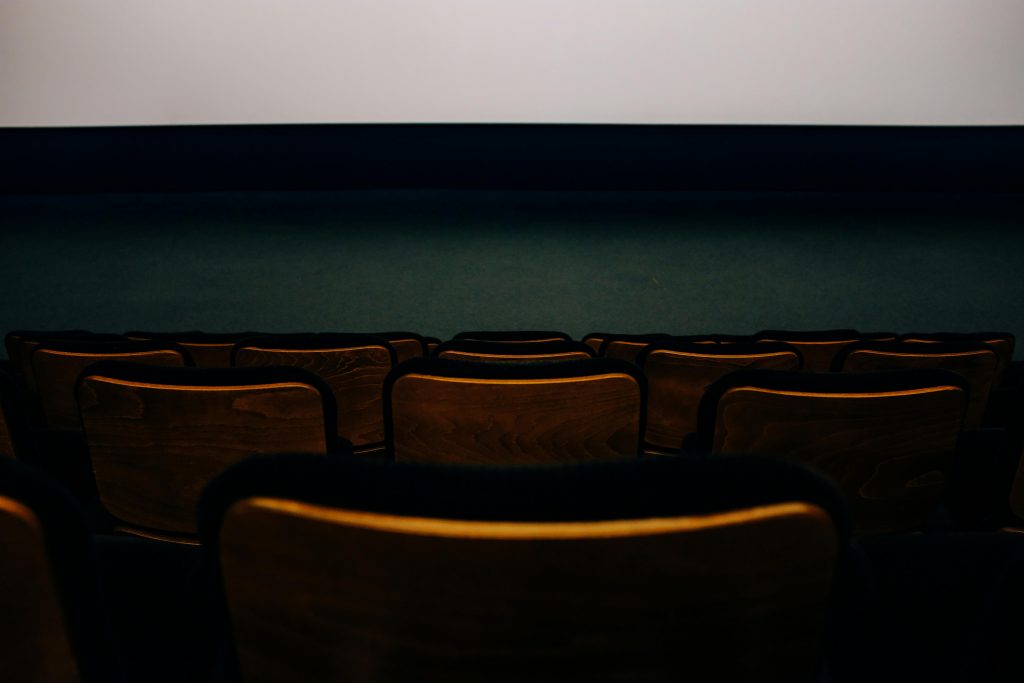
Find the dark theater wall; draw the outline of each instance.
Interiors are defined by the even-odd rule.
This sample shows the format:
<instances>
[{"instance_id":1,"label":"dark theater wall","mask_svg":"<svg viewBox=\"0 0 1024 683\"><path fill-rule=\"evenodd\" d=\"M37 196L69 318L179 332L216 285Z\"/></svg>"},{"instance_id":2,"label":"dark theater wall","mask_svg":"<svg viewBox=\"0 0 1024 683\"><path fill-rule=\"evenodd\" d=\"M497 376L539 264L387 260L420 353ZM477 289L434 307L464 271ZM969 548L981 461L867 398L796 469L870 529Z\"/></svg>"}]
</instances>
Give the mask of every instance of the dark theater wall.
<instances>
[{"instance_id":1,"label":"dark theater wall","mask_svg":"<svg viewBox=\"0 0 1024 683\"><path fill-rule=\"evenodd\" d=\"M560 192L367 190L342 192L159 193L0 196L0 269L3 273L2 329L86 327L101 332L134 328L274 331L406 329L444 337L465 328L558 328L579 336L591 331L699 333L742 333L764 328L856 327L866 330L1005 330L1024 335L1024 197L1018 194L905 193L901 194L819 193Z\"/></svg>"}]
</instances>

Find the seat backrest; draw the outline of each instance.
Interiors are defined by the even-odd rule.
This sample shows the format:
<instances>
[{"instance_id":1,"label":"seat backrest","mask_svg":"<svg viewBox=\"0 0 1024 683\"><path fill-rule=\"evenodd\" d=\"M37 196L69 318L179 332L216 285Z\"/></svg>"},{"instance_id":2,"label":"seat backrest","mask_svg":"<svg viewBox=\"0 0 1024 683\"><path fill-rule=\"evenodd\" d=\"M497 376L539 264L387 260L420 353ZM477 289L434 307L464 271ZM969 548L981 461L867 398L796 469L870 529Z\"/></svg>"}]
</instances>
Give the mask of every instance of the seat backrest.
<instances>
[{"instance_id":1,"label":"seat backrest","mask_svg":"<svg viewBox=\"0 0 1024 683\"><path fill-rule=\"evenodd\" d=\"M861 374L829 373L807 374L765 370L741 370L722 377L708 388L699 408L697 448L712 453L746 453L780 457L812 466L833 479L846 495L858 533L867 534L919 528L940 501L963 422L969 395L966 380L949 371L920 369Z\"/></svg>"},{"instance_id":2,"label":"seat backrest","mask_svg":"<svg viewBox=\"0 0 1024 683\"><path fill-rule=\"evenodd\" d=\"M908 368L934 368L952 371L960 375L967 381L970 391L970 399L964 424L964 428L976 428L982 426L990 393L996 381L999 361L995 349L984 344L958 343L883 343L864 342L842 349L833 362L833 370L863 373Z\"/></svg>"},{"instance_id":3,"label":"seat backrest","mask_svg":"<svg viewBox=\"0 0 1024 683\"><path fill-rule=\"evenodd\" d=\"M723 344L658 342L647 346L637 358L637 363L643 370L648 380L648 394L645 441L648 446L659 450L678 451L685 436L696 431L698 411L701 399L708 386L727 373L743 368L756 368L797 371L801 369L801 356L797 348L783 344Z\"/></svg>"},{"instance_id":4,"label":"seat backrest","mask_svg":"<svg viewBox=\"0 0 1024 683\"><path fill-rule=\"evenodd\" d=\"M824 622L840 548L847 544L843 524L828 511L840 509L833 490L815 478L814 487L794 486L767 459L636 459L590 467L501 468L438 468L387 462L327 461L312 464L309 458L269 458L244 462L209 487L202 504L203 541L219 564L243 680L647 681L702 679L713 670L716 681L812 680L818 664ZM810 473L799 472L800 485L811 484Z\"/></svg>"},{"instance_id":5,"label":"seat backrest","mask_svg":"<svg viewBox=\"0 0 1024 683\"><path fill-rule=\"evenodd\" d=\"M74 339L86 339L96 341L110 341L126 339L122 335L99 333L76 329L74 330L17 330L8 332L5 336L5 346L13 368L20 372L24 380L26 388L33 395L35 391L31 362L32 351L40 344L47 341Z\"/></svg>"},{"instance_id":6,"label":"seat backrest","mask_svg":"<svg viewBox=\"0 0 1024 683\"><path fill-rule=\"evenodd\" d=\"M844 348L861 341L894 341L897 335L888 333L862 333L852 329L834 329L836 330L807 331L763 330L753 335L756 340L762 342L780 342L787 343L799 349L803 357L803 370L807 372L830 372L835 356Z\"/></svg>"},{"instance_id":7,"label":"seat backrest","mask_svg":"<svg viewBox=\"0 0 1024 683\"><path fill-rule=\"evenodd\" d=\"M667 334L655 333L653 334L625 334L607 335L603 338L598 355L603 357L622 360L630 362L635 362L637 355L648 345L655 342L671 340L671 336Z\"/></svg>"},{"instance_id":8,"label":"seat backrest","mask_svg":"<svg viewBox=\"0 0 1024 683\"><path fill-rule=\"evenodd\" d=\"M424 355L428 356L433 355L434 350L443 342L440 338L429 336L424 336L423 339L426 347L426 351Z\"/></svg>"},{"instance_id":9,"label":"seat backrest","mask_svg":"<svg viewBox=\"0 0 1024 683\"><path fill-rule=\"evenodd\" d=\"M326 453L336 434L336 410L330 388L315 374L299 368L174 368L107 361L87 367L79 379L76 393L101 503L113 516L131 528L176 534L195 534L195 506L203 486L226 467L251 455L280 452Z\"/></svg>"},{"instance_id":10,"label":"seat backrest","mask_svg":"<svg viewBox=\"0 0 1024 683\"><path fill-rule=\"evenodd\" d=\"M920 343L982 343L991 347L997 354L999 361L996 375L1001 378L1013 358L1015 347L1015 335L1008 332L983 332L961 333L939 332L937 333L907 333L900 335L899 340L903 342Z\"/></svg>"},{"instance_id":11,"label":"seat backrest","mask_svg":"<svg viewBox=\"0 0 1024 683\"><path fill-rule=\"evenodd\" d=\"M99 591L92 550L92 538L82 513L68 493L39 473L14 460L0 459L0 573L0 600L5 621L4 636L0 640L0 659L3 663L3 680L51 682L120 681L121 675Z\"/></svg>"},{"instance_id":12,"label":"seat backrest","mask_svg":"<svg viewBox=\"0 0 1024 683\"><path fill-rule=\"evenodd\" d=\"M197 367L219 368L230 367L231 353L236 343L244 339L258 335L258 332L208 333L199 331L167 332L129 331L124 334L131 339L162 341L175 343L186 349Z\"/></svg>"},{"instance_id":13,"label":"seat backrest","mask_svg":"<svg viewBox=\"0 0 1024 683\"><path fill-rule=\"evenodd\" d=\"M388 452L398 460L504 464L550 462L636 456L640 453L647 385L639 369L623 362L599 359L545 363L477 363L431 358L410 361L394 369L385 383L385 426Z\"/></svg>"},{"instance_id":14,"label":"seat backrest","mask_svg":"<svg viewBox=\"0 0 1024 683\"><path fill-rule=\"evenodd\" d=\"M428 353L428 345L426 339L417 333L407 332L371 332L366 335L386 339L395 351L398 364L413 358L425 357Z\"/></svg>"},{"instance_id":15,"label":"seat backrest","mask_svg":"<svg viewBox=\"0 0 1024 683\"><path fill-rule=\"evenodd\" d=\"M571 336L563 332L555 331L466 331L455 334L452 340L458 340L513 343L543 343L564 340L571 340Z\"/></svg>"},{"instance_id":16,"label":"seat backrest","mask_svg":"<svg viewBox=\"0 0 1024 683\"><path fill-rule=\"evenodd\" d=\"M461 340L456 339L439 345L432 355L436 357L462 361L507 363L518 362L543 362L573 360L584 360L596 356L591 348L581 342L562 340L546 342L528 342L520 343Z\"/></svg>"},{"instance_id":17,"label":"seat backrest","mask_svg":"<svg viewBox=\"0 0 1024 683\"><path fill-rule=\"evenodd\" d=\"M47 428L54 431L81 432L81 424L75 390L77 380L82 371L91 364L104 360L120 360L143 364L175 366L182 367L192 364L192 359L184 348L172 343L155 341L91 341L65 340L44 342L36 346L31 353L32 374Z\"/></svg>"},{"instance_id":18,"label":"seat backrest","mask_svg":"<svg viewBox=\"0 0 1024 683\"><path fill-rule=\"evenodd\" d=\"M317 374L330 386L336 401L338 435L359 447L382 443L384 439L383 414L383 384L388 372L397 362L396 352L384 338L360 335L320 334L316 335L280 335L255 337L237 343L232 355L232 364L237 367L286 366L299 367Z\"/></svg>"}]
</instances>

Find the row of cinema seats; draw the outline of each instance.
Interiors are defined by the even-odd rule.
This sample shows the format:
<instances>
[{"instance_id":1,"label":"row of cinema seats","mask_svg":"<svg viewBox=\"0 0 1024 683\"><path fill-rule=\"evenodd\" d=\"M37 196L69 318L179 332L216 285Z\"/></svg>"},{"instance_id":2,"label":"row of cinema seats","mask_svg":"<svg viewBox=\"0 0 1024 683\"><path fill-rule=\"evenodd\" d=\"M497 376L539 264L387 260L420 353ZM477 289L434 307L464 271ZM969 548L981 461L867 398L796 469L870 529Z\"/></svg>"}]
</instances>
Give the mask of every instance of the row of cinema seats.
<instances>
[{"instance_id":1,"label":"row of cinema seats","mask_svg":"<svg viewBox=\"0 0 1024 683\"><path fill-rule=\"evenodd\" d=\"M856 538L929 527L945 499L955 524L970 529L1022 524L1024 484L1019 483L1019 398L1010 335L863 340L844 334L769 335L764 339L605 335L575 343L561 334L465 334L445 343L408 335L274 335L232 340L194 334L173 339L21 332L7 335L12 369L28 367L28 375L4 380L4 416L9 449L71 487L82 502L99 504L93 521L104 531L211 547L231 605L262 597L274 603L246 606L231 631L247 680L273 680L266 672L287 670L279 679L317 679L318 672L383 667L391 673L366 679L408 680L410 671L439 664L438 652L470 648L465 639L494 609L509 619L527 613L552 621L549 643L600 618L582 611L571 629L572 607L594 599L570 593L562 614L536 612L554 598L540 590L533 608L508 607L530 599L540 579L525 570L564 568L563 582L581 571L572 559L534 548L519 565L524 583L510 594L482 582L473 600L490 606L479 615L465 606L425 607L420 621L402 622L401 633L441 630L427 641L352 628L352 620L393 621L386 594L371 605L350 602L365 591L393 591L393 601L427 600L414 589L451 596L452 585L433 586L400 569L427 563L429 579L457 572L413 553L444 554L456 538L506 540L603 539L595 553L621 553L612 539L680 534L709 559L704 584L738 561L760 576L800 574L798 567L767 568L764 555L715 557L708 546L745 544L765 513L763 504L806 500L781 483L768 485L760 498L731 493L727 476L774 482L774 458L743 466L734 458L703 458L708 453L755 453L808 463L839 486ZM355 593L333 604L339 572L353 554L290 560L249 575L253 559L301 537L317 548L349 538L380 547L373 560L345 580ZM487 473L378 462L379 458L290 458L231 466L260 453L381 454L384 460L501 464L609 460L608 464ZM795 661L763 634L744 650L746 679L758 680L750 671L776 671L775 679L800 680L789 666L817 668L822 635L793 637L809 645ZM521 639L491 663L516 679L541 669L558 676L581 652L567 649L562 665ZM254 501L234 518L224 510L209 523L197 505L207 485L227 469L256 488L230 483L214 487ZM286 633L319 601L347 633L318 633L310 645ZM238 545L220 543L222 525L263 532ZM657 628L615 636L657 640L657 631L689 628L660 615ZM830 345L832 373L796 372ZM466 565L459 586L486 572L490 550ZM495 626L494 641L477 641L481 657L512 636ZM376 567L386 567L387 588L359 584ZM632 477L634 498L619 501L609 487ZM768 604L766 623L795 623L778 604ZM296 596L279 588L289 575L313 587ZM466 658L460 680L486 669L483 659ZM614 605L644 603L642 594L606 594ZM727 622L733 599L725 590L713 607ZM437 540L407 550L390 535ZM733 656L687 634L703 655ZM644 452L684 452L683 457L624 459ZM653 444L651 424L662 424L668 447ZM606 591L619 564L590 589ZM657 573L686 574L661 558ZM504 520L526 524L519 531L485 523ZM625 660L634 672L642 659L634 648ZM322 647L353 637L357 648ZM831 518L843 548L849 533ZM998 410L977 396L1002 396ZM798 525L823 548L832 543ZM728 521L695 518L727 512ZM655 517L655 532L636 521ZM783 585L769 590L794 601ZM872 367L845 365L862 356ZM360 486L335 491L352 477Z\"/></svg>"}]
</instances>

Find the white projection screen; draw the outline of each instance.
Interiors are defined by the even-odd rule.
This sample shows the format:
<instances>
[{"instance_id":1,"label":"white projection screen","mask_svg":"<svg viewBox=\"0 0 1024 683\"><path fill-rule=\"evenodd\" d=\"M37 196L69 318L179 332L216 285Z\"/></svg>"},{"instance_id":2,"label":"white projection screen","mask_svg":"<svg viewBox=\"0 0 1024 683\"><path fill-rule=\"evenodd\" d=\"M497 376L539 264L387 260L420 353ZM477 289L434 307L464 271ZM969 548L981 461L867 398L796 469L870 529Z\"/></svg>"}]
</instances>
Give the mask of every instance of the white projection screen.
<instances>
[{"instance_id":1,"label":"white projection screen","mask_svg":"<svg viewBox=\"0 0 1024 683\"><path fill-rule=\"evenodd\" d=\"M0 0L0 127L317 123L492 123L1024 125L1024 0L174 0Z\"/></svg>"}]
</instances>

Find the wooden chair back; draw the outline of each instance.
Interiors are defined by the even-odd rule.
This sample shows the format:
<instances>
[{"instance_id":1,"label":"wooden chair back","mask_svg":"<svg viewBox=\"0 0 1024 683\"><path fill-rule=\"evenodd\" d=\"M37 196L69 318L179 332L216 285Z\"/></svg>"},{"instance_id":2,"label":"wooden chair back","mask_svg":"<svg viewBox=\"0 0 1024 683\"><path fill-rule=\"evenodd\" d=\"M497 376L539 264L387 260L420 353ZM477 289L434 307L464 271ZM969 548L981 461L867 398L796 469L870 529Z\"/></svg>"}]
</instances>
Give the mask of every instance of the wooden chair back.
<instances>
[{"instance_id":1,"label":"wooden chair back","mask_svg":"<svg viewBox=\"0 0 1024 683\"><path fill-rule=\"evenodd\" d=\"M279 458L273 470L280 483L245 486L234 470L204 497L204 539L218 560L243 681L444 681L516 680L574 682L686 680L691 677L733 681L813 681L819 664L823 628L842 537L826 509L799 497L692 508L700 486L734 493L745 484L692 471L682 459L634 460L652 476L635 478L619 468L599 470L603 486L579 471L570 479L547 467L521 478L488 470L453 469L439 480L421 465L411 478L386 471L354 472L350 462L324 462L334 473L306 469L301 476L321 480L317 495L300 495L301 479L288 476L288 463ZM375 493L397 490L403 500L374 501ZM553 497L576 512L553 513Z\"/></svg>"},{"instance_id":2,"label":"wooden chair back","mask_svg":"<svg viewBox=\"0 0 1024 683\"><path fill-rule=\"evenodd\" d=\"M647 384L638 369L622 362L599 359L545 363L474 363L434 358L411 361L393 370L385 385L385 421L388 451L397 460L437 461L470 463L515 464L582 460L637 456L640 452Z\"/></svg>"},{"instance_id":3,"label":"wooden chair back","mask_svg":"<svg viewBox=\"0 0 1024 683\"><path fill-rule=\"evenodd\" d=\"M519 343L466 340L454 340L441 344L432 355L439 358L462 361L507 363L524 362L549 362L571 360L587 360L595 355L589 346L579 342L563 340L547 342L527 342Z\"/></svg>"},{"instance_id":4,"label":"wooden chair back","mask_svg":"<svg viewBox=\"0 0 1024 683\"><path fill-rule=\"evenodd\" d=\"M941 499L966 412L968 396L967 382L955 373L938 370L908 370L862 374L825 373L809 374L762 370L741 370L725 376L709 387L701 404L698 422L698 448L712 453L755 454L778 457L809 465L832 479L845 492L858 533L865 534L912 530L924 523Z\"/></svg>"},{"instance_id":5,"label":"wooden chair back","mask_svg":"<svg viewBox=\"0 0 1024 683\"><path fill-rule=\"evenodd\" d=\"M214 368L225 368L231 365L231 353L236 343L249 337L256 336L257 332L217 333L209 333L198 331L176 332L161 332L131 331L124 334L131 339L162 341L175 343L186 349L197 367Z\"/></svg>"},{"instance_id":6,"label":"wooden chair back","mask_svg":"<svg viewBox=\"0 0 1024 683\"><path fill-rule=\"evenodd\" d=\"M990 393L997 381L999 361L996 351L991 347L984 344L956 343L862 343L844 349L835 359L833 370L863 373L908 368L934 368L956 372L967 381L970 392L968 408L964 424L964 428L977 428L982 426Z\"/></svg>"},{"instance_id":7,"label":"wooden chair back","mask_svg":"<svg viewBox=\"0 0 1024 683\"><path fill-rule=\"evenodd\" d=\"M645 438L646 448L664 452L680 451L684 437L697 431L699 405L707 387L724 375L742 368L755 368L796 371L801 369L801 355L796 348L783 344L759 344L655 343L648 346L636 360L648 379L648 394Z\"/></svg>"},{"instance_id":8,"label":"wooden chair back","mask_svg":"<svg viewBox=\"0 0 1024 683\"><path fill-rule=\"evenodd\" d=\"M158 367L110 361L90 366L81 376L76 393L100 499L106 510L123 523L123 530L146 535L175 534L188 536L196 533L196 504L204 485L230 465L253 455L282 452L326 453L336 434L334 399L329 389L318 376L296 367L214 369Z\"/></svg>"},{"instance_id":9,"label":"wooden chair back","mask_svg":"<svg viewBox=\"0 0 1024 683\"><path fill-rule=\"evenodd\" d=\"M803 372L829 372L837 354L846 347L862 341L896 341L896 335L887 333L862 333L852 329L838 329L821 331L798 331L764 330L753 335L757 341L766 342L787 343L799 349L803 358Z\"/></svg>"},{"instance_id":10,"label":"wooden chair back","mask_svg":"<svg viewBox=\"0 0 1024 683\"><path fill-rule=\"evenodd\" d=\"M355 447L359 448L382 444L384 440L383 411L383 383L388 373L397 362L396 352L387 341L379 337L357 335L324 334L320 335L285 335L254 337L237 344L232 355L232 364L237 367L287 366L305 369L321 377L331 389L336 401L338 435L346 439Z\"/></svg>"}]
</instances>

